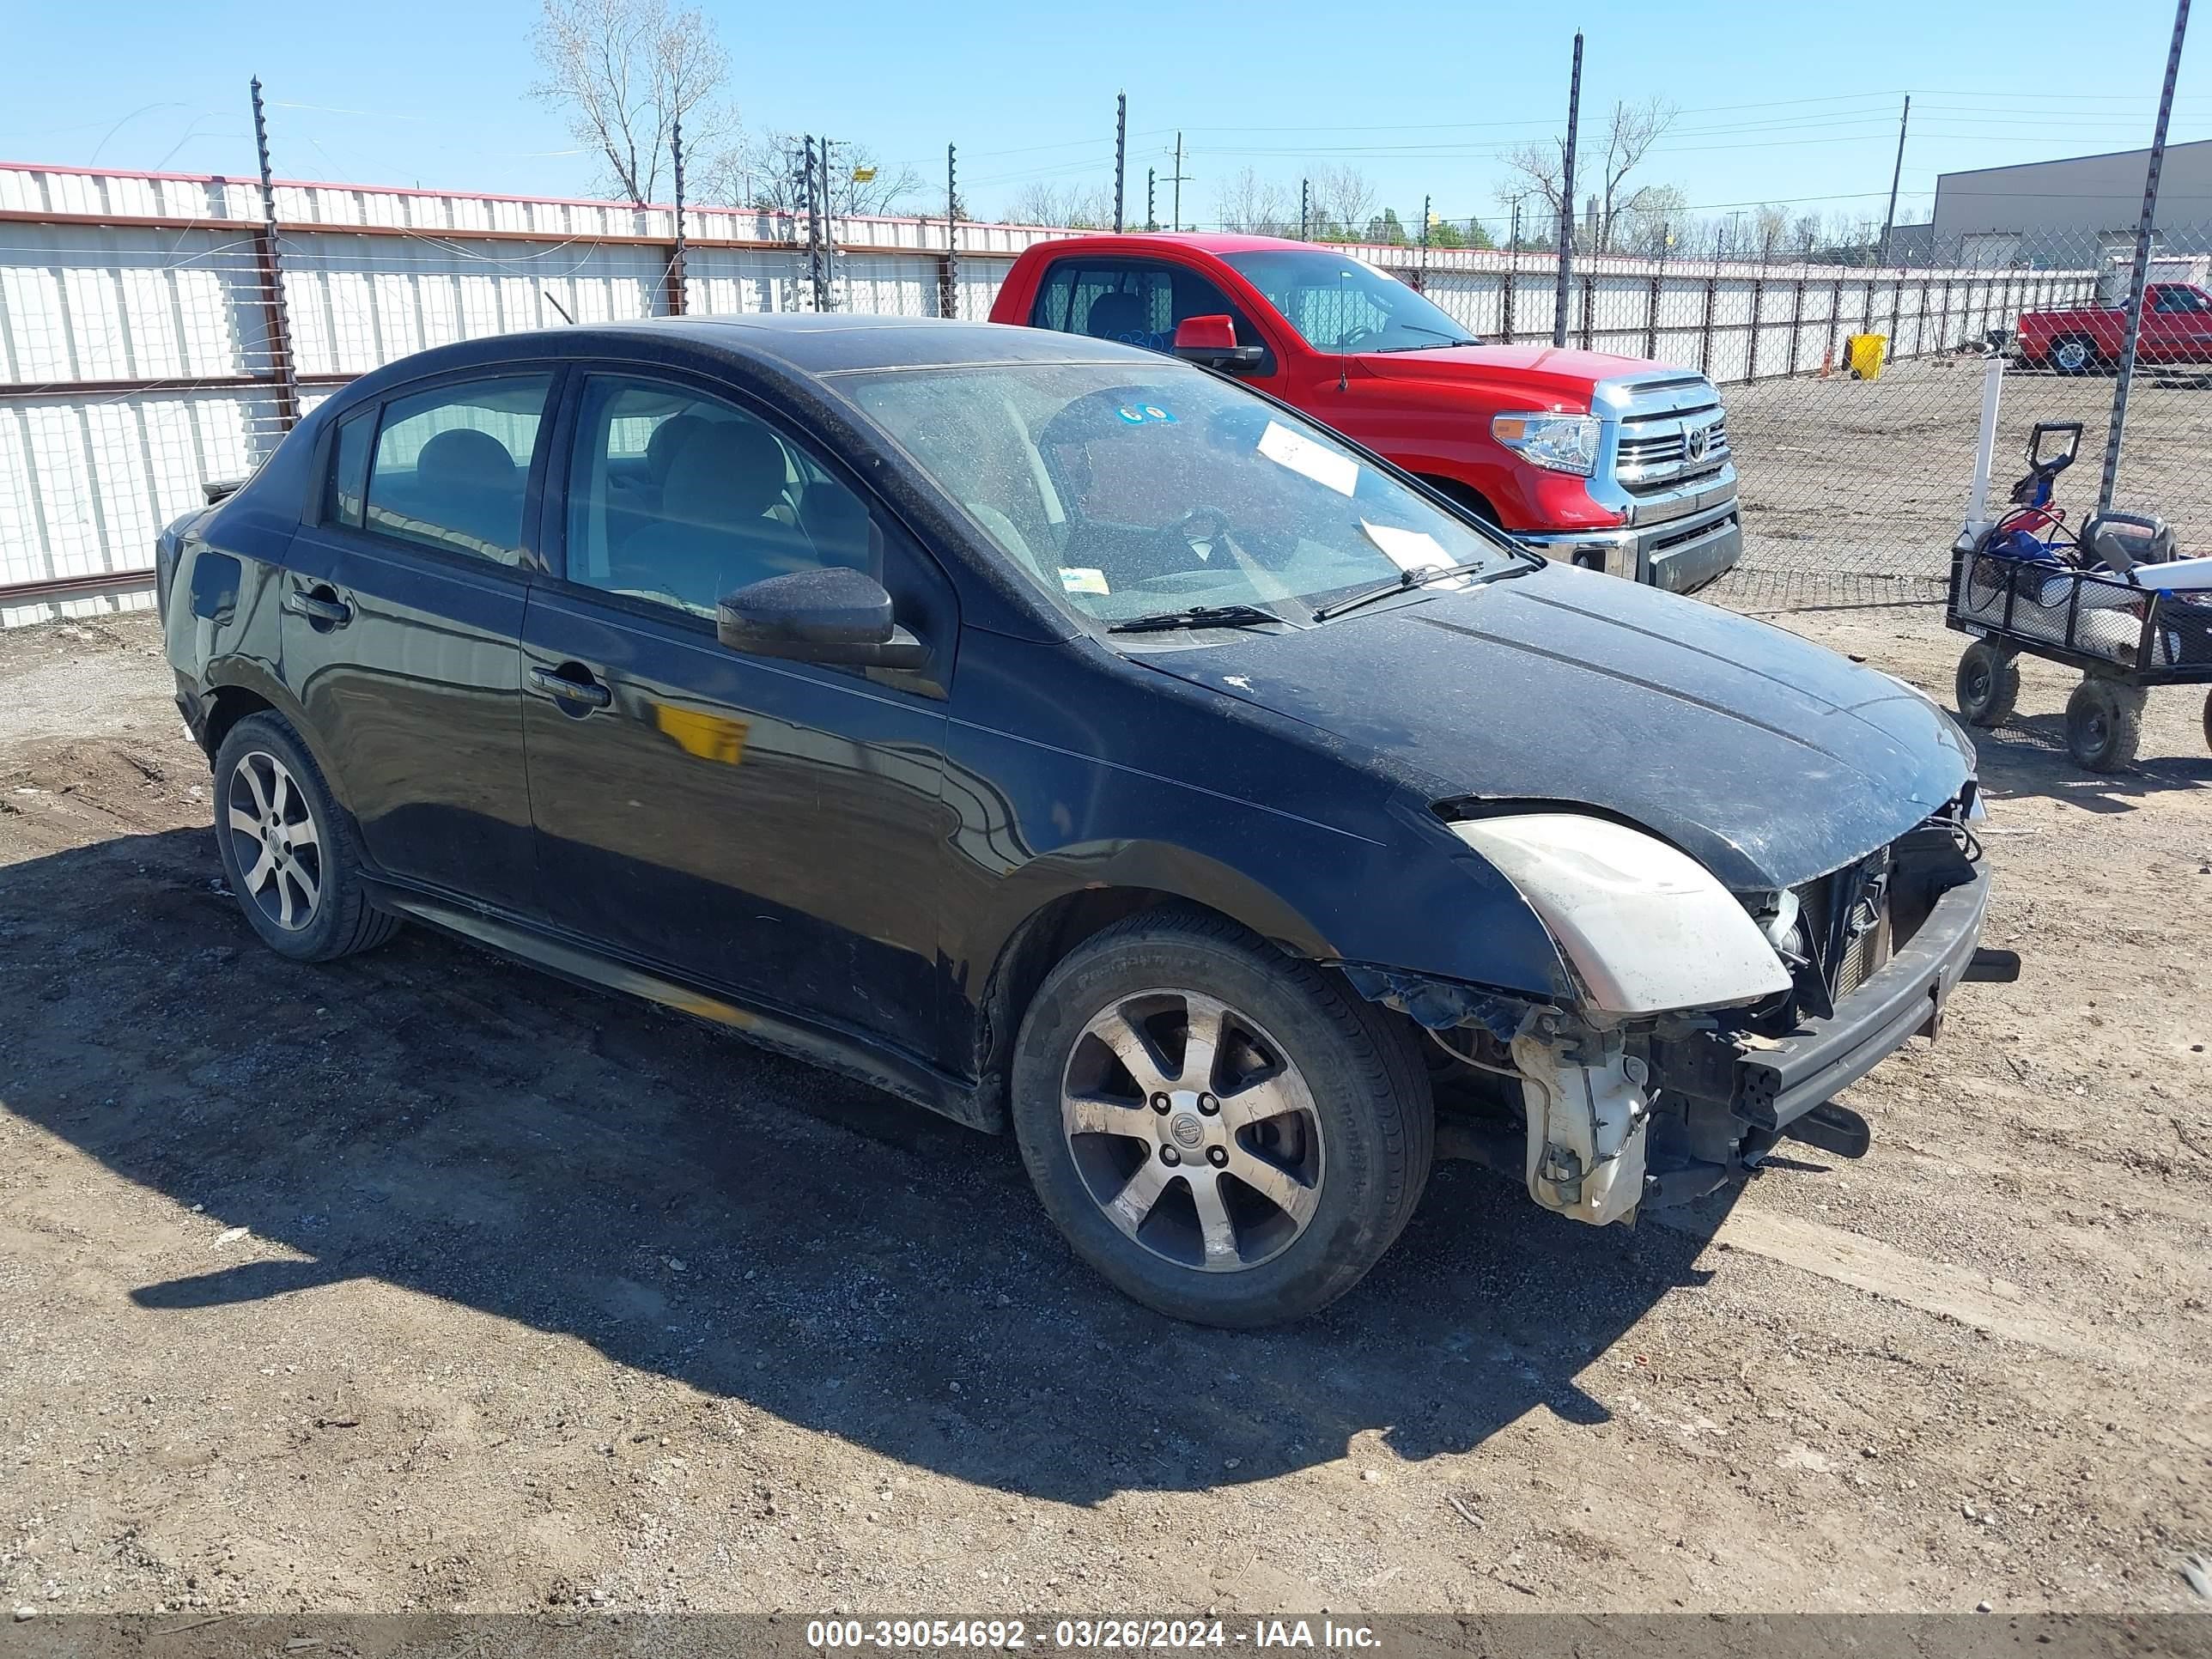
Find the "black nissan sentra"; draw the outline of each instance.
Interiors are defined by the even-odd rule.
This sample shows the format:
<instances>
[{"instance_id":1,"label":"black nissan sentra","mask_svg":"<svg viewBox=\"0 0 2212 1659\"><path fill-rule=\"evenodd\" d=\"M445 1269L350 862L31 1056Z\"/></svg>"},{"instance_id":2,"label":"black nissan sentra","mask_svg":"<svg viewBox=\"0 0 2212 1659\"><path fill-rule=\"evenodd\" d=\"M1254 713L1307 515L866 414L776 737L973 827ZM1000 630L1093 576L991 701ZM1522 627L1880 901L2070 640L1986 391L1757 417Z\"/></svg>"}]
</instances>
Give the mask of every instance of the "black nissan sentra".
<instances>
[{"instance_id":1,"label":"black nissan sentra","mask_svg":"<svg viewBox=\"0 0 2212 1659\"><path fill-rule=\"evenodd\" d=\"M1542 1208L1601 1225L1741 1179L1784 1134L1853 1156L1867 1125L1830 1097L1938 1018L1960 980L2006 971L1976 944L1987 896L1972 750L1949 718L1900 682L1708 605L1543 561L1326 428L1201 368L1115 344L1025 329L853 316L779 316L585 326L434 349L356 380L303 418L252 479L161 538L160 590L181 709L212 758L219 854L248 923L274 951L312 963L373 947L417 920L574 977L661 1001L1016 1140L1046 1210L1079 1254L1131 1296L1180 1318L1242 1327L1302 1316L1356 1285L1407 1224L1439 1153L1503 1167Z\"/></svg>"}]
</instances>

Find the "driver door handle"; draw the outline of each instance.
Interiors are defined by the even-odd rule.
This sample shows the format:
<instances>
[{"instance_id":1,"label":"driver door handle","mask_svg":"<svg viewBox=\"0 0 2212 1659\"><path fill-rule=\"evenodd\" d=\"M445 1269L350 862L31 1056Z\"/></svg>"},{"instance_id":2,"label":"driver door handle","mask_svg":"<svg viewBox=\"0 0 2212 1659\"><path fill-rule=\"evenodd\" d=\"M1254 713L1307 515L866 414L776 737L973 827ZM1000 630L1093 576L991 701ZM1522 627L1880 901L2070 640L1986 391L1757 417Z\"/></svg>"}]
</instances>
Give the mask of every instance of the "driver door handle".
<instances>
[{"instance_id":1,"label":"driver door handle","mask_svg":"<svg viewBox=\"0 0 2212 1659\"><path fill-rule=\"evenodd\" d=\"M611 693L608 687L589 678L586 671L578 670L578 678L555 670L535 666L531 672L532 682L540 690L563 702L594 708L604 708L611 705Z\"/></svg>"},{"instance_id":2,"label":"driver door handle","mask_svg":"<svg viewBox=\"0 0 2212 1659\"><path fill-rule=\"evenodd\" d=\"M335 628L346 626L353 617L353 606L335 596L335 591L325 585L313 591L295 588L285 593L281 601L282 610L312 622Z\"/></svg>"}]
</instances>

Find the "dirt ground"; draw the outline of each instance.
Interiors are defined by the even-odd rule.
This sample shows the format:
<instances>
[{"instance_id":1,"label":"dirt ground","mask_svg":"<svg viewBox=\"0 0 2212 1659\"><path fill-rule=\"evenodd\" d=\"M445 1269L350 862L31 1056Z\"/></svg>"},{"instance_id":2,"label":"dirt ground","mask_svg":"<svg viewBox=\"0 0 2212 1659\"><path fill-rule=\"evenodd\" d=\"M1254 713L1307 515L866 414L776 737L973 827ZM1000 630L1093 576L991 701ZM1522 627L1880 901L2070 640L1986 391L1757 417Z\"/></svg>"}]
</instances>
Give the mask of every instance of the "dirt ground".
<instances>
[{"instance_id":1,"label":"dirt ground","mask_svg":"<svg viewBox=\"0 0 2212 1659\"><path fill-rule=\"evenodd\" d=\"M1982 743L1999 881L1988 941L2024 955L2019 984L1964 989L1940 1045L1916 1044L1849 1094L1876 1135L1857 1164L1796 1147L1736 1200L1599 1234L1539 1214L1497 1176L1445 1165L1408 1233L1371 1280L1321 1320L1262 1336L1182 1328L1126 1303L1073 1262L1032 1203L1011 1147L634 1003L573 988L417 929L364 958L303 969L258 948L218 883L204 762L180 732L149 619L120 618L0 635L0 1606L63 1610L771 1609L906 1613L1617 1609L2191 1609L2185 1559L2212 1550L2212 771L2193 698L2154 696L2141 769L2110 780L2075 773L2056 738L2067 677L2029 664L2023 718ZM1785 623L1948 696L1958 642L1926 609L1805 613Z\"/></svg>"}]
</instances>

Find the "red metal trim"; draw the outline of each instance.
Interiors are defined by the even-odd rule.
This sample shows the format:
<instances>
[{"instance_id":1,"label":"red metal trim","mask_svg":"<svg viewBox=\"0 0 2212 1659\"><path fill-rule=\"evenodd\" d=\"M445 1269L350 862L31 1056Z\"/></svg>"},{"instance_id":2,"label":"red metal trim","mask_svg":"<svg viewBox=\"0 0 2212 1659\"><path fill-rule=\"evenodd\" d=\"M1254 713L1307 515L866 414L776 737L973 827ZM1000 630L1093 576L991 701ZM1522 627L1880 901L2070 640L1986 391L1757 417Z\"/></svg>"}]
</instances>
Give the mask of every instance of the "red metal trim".
<instances>
[{"instance_id":1,"label":"red metal trim","mask_svg":"<svg viewBox=\"0 0 2212 1659\"><path fill-rule=\"evenodd\" d=\"M12 584L0 584L0 606L116 590L134 590L151 584L156 576L156 571L151 567Z\"/></svg>"}]
</instances>

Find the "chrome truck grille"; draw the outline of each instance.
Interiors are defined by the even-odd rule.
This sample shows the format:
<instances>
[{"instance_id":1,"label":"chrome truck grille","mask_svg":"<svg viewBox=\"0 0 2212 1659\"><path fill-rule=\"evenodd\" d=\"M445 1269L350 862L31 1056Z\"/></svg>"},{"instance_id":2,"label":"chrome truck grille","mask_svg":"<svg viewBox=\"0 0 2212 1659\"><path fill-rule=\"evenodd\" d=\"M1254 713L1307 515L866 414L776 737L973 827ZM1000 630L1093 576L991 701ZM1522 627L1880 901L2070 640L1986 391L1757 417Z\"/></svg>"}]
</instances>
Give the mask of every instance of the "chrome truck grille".
<instances>
[{"instance_id":1,"label":"chrome truck grille","mask_svg":"<svg viewBox=\"0 0 2212 1659\"><path fill-rule=\"evenodd\" d=\"M1693 374L1657 376L1622 385L1613 464L1614 477L1632 495L1671 489L1720 472L1730 457L1724 410L1717 392L1704 376Z\"/></svg>"}]
</instances>

